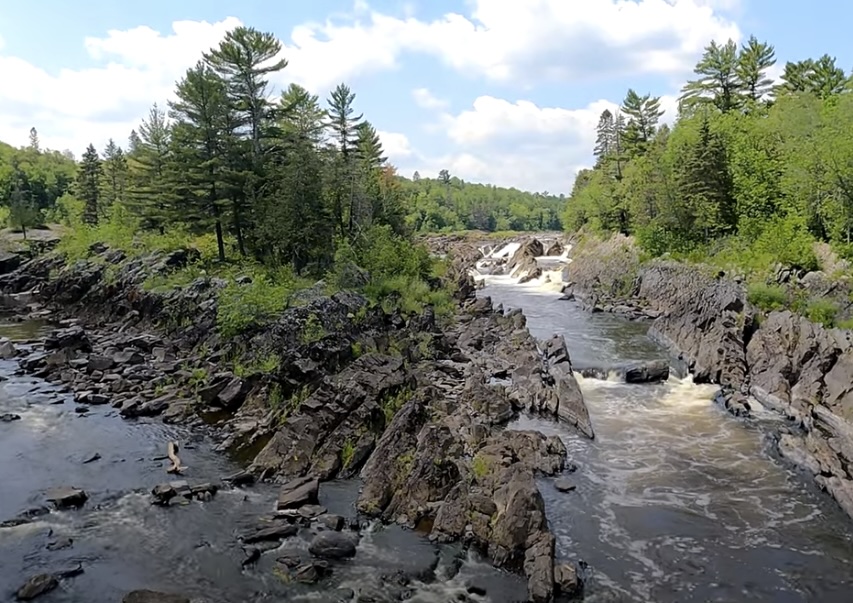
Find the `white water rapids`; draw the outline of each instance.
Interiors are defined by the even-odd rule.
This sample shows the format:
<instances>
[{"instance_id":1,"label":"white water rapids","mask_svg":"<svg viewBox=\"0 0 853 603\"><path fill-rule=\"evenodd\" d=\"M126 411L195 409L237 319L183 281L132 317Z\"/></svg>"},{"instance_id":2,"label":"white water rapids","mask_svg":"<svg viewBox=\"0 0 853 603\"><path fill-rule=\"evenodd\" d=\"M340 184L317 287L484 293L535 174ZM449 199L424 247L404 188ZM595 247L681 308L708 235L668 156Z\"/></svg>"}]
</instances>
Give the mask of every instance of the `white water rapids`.
<instances>
[{"instance_id":1,"label":"white water rapids","mask_svg":"<svg viewBox=\"0 0 853 603\"><path fill-rule=\"evenodd\" d=\"M541 484L549 518L558 540L558 555L590 565L585 601L598 602L737 602L742 601L847 603L853 586L853 525L836 504L809 479L774 456L768 436L783 420L755 404L756 416L746 421L731 416L712 401L716 388L673 377L663 384L629 385L612 380L578 378L597 434L594 442L576 435L564 425L525 417L512 426L561 436L578 471L569 477L577 484L577 491L559 494L548 479ZM646 335L648 324L629 322L613 315L585 313L572 302L561 300L562 268L568 256L539 258L542 277L517 285L517 275L474 274L486 286L480 293L509 308L522 307L533 335L543 340L558 332L565 337L575 369L667 357ZM493 259L512 256L505 248L484 255L484 271L500 272Z\"/></svg>"}]
</instances>

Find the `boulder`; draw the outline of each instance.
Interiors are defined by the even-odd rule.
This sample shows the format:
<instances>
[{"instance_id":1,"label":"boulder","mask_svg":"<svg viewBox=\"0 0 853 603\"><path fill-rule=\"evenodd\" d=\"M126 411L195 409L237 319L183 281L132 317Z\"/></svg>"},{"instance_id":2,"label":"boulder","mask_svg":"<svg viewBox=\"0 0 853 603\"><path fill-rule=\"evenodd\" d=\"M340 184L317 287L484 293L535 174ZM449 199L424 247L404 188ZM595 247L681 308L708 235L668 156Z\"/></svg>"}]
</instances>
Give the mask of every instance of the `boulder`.
<instances>
[{"instance_id":1,"label":"boulder","mask_svg":"<svg viewBox=\"0 0 853 603\"><path fill-rule=\"evenodd\" d=\"M14 358L19 353L14 343L7 338L3 337L5 338L0 338L0 359L6 360Z\"/></svg>"},{"instance_id":2,"label":"boulder","mask_svg":"<svg viewBox=\"0 0 853 603\"><path fill-rule=\"evenodd\" d=\"M4 422L9 423L15 421L21 420L21 416L13 413L6 413L1 415L0 416L0 422Z\"/></svg>"},{"instance_id":3,"label":"boulder","mask_svg":"<svg viewBox=\"0 0 853 603\"><path fill-rule=\"evenodd\" d=\"M637 363L625 367L621 370L626 383L644 383L661 382L666 381L669 377L670 370L668 361L664 360L657 360Z\"/></svg>"},{"instance_id":4,"label":"boulder","mask_svg":"<svg viewBox=\"0 0 853 603\"><path fill-rule=\"evenodd\" d=\"M23 601L27 601L32 600L57 588L59 584L58 580L53 574L41 574L31 578L16 591L16 599Z\"/></svg>"},{"instance_id":5,"label":"boulder","mask_svg":"<svg viewBox=\"0 0 853 603\"><path fill-rule=\"evenodd\" d=\"M335 560L338 559L351 558L356 555L356 545L353 538L344 533L333 531L329 531L321 533L314 537L309 546L309 551L313 556L325 559Z\"/></svg>"}]
</instances>

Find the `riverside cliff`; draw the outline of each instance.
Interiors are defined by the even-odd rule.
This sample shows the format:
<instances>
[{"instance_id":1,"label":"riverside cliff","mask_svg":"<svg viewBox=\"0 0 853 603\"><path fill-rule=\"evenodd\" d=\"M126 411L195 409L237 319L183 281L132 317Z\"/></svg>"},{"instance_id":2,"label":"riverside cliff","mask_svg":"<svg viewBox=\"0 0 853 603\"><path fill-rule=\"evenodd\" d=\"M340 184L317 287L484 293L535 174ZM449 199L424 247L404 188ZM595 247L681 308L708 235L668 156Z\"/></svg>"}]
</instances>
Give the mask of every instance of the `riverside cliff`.
<instances>
[{"instance_id":1,"label":"riverside cliff","mask_svg":"<svg viewBox=\"0 0 853 603\"><path fill-rule=\"evenodd\" d=\"M806 470L853 518L853 339L849 330L828 329L786 309L764 313L748 302L745 284L711 268L661 260L641 264L638 251L630 239L619 236L605 242L587 243L575 252L567 271L566 296L575 299L591 311L617 312L632 318L652 319L650 335L670 350L677 362L689 369L697 382L721 384L720 401L734 414L747 414L753 400L791 419L776 439L779 454Z\"/></svg>"},{"instance_id":2,"label":"riverside cliff","mask_svg":"<svg viewBox=\"0 0 853 603\"><path fill-rule=\"evenodd\" d=\"M223 338L217 332L218 293L227 283L208 276L167 292L152 292L142 287L146 279L182 268L194 259L191 250L131 257L97 244L88 259L69 265L57 254L39 256L0 276L0 286L10 307L56 321L58 328L31 352L4 342L4 355L17 358L23 370L73 390L79 409L110 403L127 419L155 416L212 431L220 441L219 448L246 460L246 471L224 483L247 485L258 479L282 484L277 523L316 521L316 491L321 481L360 476L364 484L356 506L363 515L418 528L440 542L460 541L483 552L495 565L521 571L528 579L529 600L542 603L577 591L576 570L558 560L535 476L558 474L569 465L561 440L534 432L502 429L521 411L566 421L591 438L593 430L562 339L552 339L542 349L527 330L523 314L494 309L489 298L476 299L468 272L472 255L455 255L447 279L455 285L458 307L451 321L438 321L430 308L415 317L381 310L356 293L342 292L327 297L318 286L267 326L250 325L234 338ZM165 504L175 494L165 487L153 495ZM296 532L275 524L275 537L288 538ZM358 540L357 530L346 537Z\"/></svg>"}]
</instances>

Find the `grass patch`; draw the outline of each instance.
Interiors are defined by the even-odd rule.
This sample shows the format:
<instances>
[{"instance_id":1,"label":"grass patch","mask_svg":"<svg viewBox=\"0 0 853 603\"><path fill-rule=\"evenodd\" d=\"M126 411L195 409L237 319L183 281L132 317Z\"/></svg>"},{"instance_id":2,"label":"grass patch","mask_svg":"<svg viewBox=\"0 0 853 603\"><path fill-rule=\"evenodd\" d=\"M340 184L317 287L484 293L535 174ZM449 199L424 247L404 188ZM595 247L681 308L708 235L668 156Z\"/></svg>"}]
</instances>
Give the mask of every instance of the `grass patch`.
<instances>
[{"instance_id":1,"label":"grass patch","mask_svg":"<svg viewBox=\"0 0 853 603\"><path fill-rule=\"evenodd\" d=\"M813 322L819 323L827 328L831 328L835 321L836 316L838 312L838 308L836 304L826 299L814 299L809 301L806 307L805 312L806 317Z\"/></svg>"}]
</instances>

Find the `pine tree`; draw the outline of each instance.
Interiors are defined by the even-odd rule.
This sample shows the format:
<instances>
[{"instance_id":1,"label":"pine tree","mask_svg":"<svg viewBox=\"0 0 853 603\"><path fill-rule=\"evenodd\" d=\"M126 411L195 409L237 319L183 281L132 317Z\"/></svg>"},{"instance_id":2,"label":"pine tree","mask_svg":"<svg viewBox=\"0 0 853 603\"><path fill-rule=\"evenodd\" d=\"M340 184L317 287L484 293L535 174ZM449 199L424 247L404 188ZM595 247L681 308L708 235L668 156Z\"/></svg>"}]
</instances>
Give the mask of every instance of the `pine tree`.
<instances>
[{"instance_id":1,"label":"pine tree","mask_svg":"<svg viewBox=\"0 0 853 603\"><path fill-rule=\"evenodd\" d=\"M113 139L109 139L108 143L104 151L103 169L104 173L104 182L105 186L103 194L103 206L100 208L102 212L116 202L123 200L125 190L128 171L127 159L121 147L116 144Z\"/></svg>"},{"instance_id":2,"label":"pine tree","mask_svg":"<svg viewBox=\"0 0 853 603\"><path fill-rule=\"evenodd\" d=\"M99 206L101 182L103 171L100 158L93 144L89 144L83 156L78 170L77 185L77 195L85 203L83 217L84 222L91 225L96 225L99 220Z\"/></svg>"},{"instance_id":3,"label":"pine tree","mask_svg":"<svg viewBox=\"0 0 853 603\"><path fill-rule=\"evenodd\" d=\"M166 176L170 151L170 127L165 113L156 103L150 110L148 118L143 121L139 129L138 140L129 158L129 183L125 202L134 212L142 218L144 227L158 229L163 233L167 217L166 213L170 191Z\"/></svg>"},{"instance_id":4,"label":"pine tree","mask_svg":"<svg viewBox=\"0 0 853 603\"><path fill-rule=\"evenodd\" d=\"M750 36L749 41L742 46L737 62L736 72L740 86L746 99L754 103L758 102L770 92L773 82L767 75L767 71L776 63L774 46L765 43L759 42L755 36Z\"/></svg>"},{"instance_id":5,"label":"pine tree","mask_svg":"<svg viewBox=\"0 0 853 603\"><path fill-rule=\"evenodd\" d=\"M278 124L284 134L295 134L299 139L304 139L317 146L322 142L326 117L326 112L321 108L318 96L310 94L306 89L296 84L291 83L283 93L280 102Z\"/></svg>"},{"instance_id":6,"label":"pine tree","mask_svg":"<svg viewBox=\"0 0 853 603\"><path fill-rule=\"evenodd\" d=\"M615 136L615 122L613 114L609 109L605 109L600 116L596 131L596 140L594 150L594 155L596 158L596 166L601 165L606 157L611 154Z\"/></svg>"},{"instance_id":7,"label":"pine tree","mask_svg":"<svg viewBox=\"0 0 853 603\"><path fill-rule=\"evenodd\" d=\"M142 143L142 142L136 130L132 129L130 134L128 138L128 155L133 155L137 153Z\"/></svg>"},{"instance_id":8,"label":"pine tree","mask_svg":"<svg viewBox=\"0 0 853 603\"><path fill-rule=\"evenodd\" d=\"M40 152L40 144L38 134L36 128L32 127L29 133L29 149L30 149L36 152Z\"/></svg>"},{"instance_id":9,"label":"pine tree","mask_svg":"<svg viewBox=\"0 0 853 603\"><path fill-rule=\"evenodd\" d=\"M327 126L337 146L338 154L335 161L335 174L333 188L333 211L342 234L354 235L355 176L354 155L357 146L358 134L357 128L363 118L362 114L354 115L353 103L356 95L344 84L339 84L331 93L327 101ZM344 210L345 202L348 207L346 216Z\"/></svg>"},{"instance_id":10,"label":"pine tree","mask_svg":"<svg viewBox=\"0 0 853 603\"><path fill-rule=\"evenodd\" d=\"M212 226L216 236L219 260L225 261L223 225L223 215L227 200L224 196L223 180L228 148L227 139L234 133L228 130L229 101L225 82L202 61L193 68L189 69L183 79L178 83L176 93L177 100L170 102L170 116L174 121L171 141L173 147L171 169L176 191L176 202L172 210L176 218L192 226L197 230L204 230Z\"/></svg>"},{"instance_id":11,"label":"pine tree","mask_svg":"<svg viewBox=\"0 0 853 603\"><path fill-rule=\"evenodd\" d=\"M381 220L383 212L380 178L381 174L380 169L387 159L383 155L382 145L378 134L373 126L367 121L363 121L357 127L356 153L357 173L356 202L353 208L354 217L353 222L357 230L363 231L377 220Z\"/></svg>"},{"instance_id":12,"label":"pine tree","mask_svg":"<svg viewBox=\"0 0 853 603\"><path fill-rule=\"evenodd\" d=\"M9 195L9 222L12 227L20 229L24 240L27 240L27 229L37 226L40 221L40 213L32 197L32 193L28 188L26 182L26 177L19 169L15 169L12 179L11 189Z\"/></svg>"},{"instance_id":13,"label":"pine tree","mask_svg":"<svg viewBox=\"0 0 853 603\"><path fill-rule=\"evenodd\" d=\"M707 46L701 59L693 71L700 78L688 82L682 90L682 94L679 100L682 111L692 111L698 106L704 104L711 104L724 113L740 107L742 98L741 94L742 84L738 75L738 48L734 40L729 40L726 44L720 45L713 41Z\"/></svg>"},{"instance_id":14,"label":"pine tree","mask_svg":"<svg viewBox=\"0 0 853 603\"><path fill-rule=\"evenodd\" d=\"M629 118L624 135L624 145L628 155L634 156L643 154L649 142L655 134L659 120L664 113L660 108L660 98L647 94L640 97L633 89L629 89L620 111Z\"/></svg>"},{"instance_id":15,"label":"pine tree","mask_svg":"<svg viewBox=\"0 0 853 603\"><path fill-rule=\"evenodd\" d=\"M811 59L787 63L780 82L773 90L775 95L780 96L795 94L812 94L823 100L841 93L847 89L848 79L843 70L836 65L836 59L825 54L816 61Z\"/></svg>"},{"instance_id":16,"label":"pine tree","mask_svg":"<svg viewBox=\"0 0 853 603\"><path fill-rule=\"evenodd\" d=\"M266 33L250 27L240 26L227 33L218 48L212 50L204 55L205 60L227 84L231 99L243 114L248 127L254 161L258 162L262 153L262 143L264 124L270 118L269 87L268 77L284 69L288 64L285 59L273 60L280 54L282 47L281 43L272 33Z\"/></svg>"}]
</instances>

